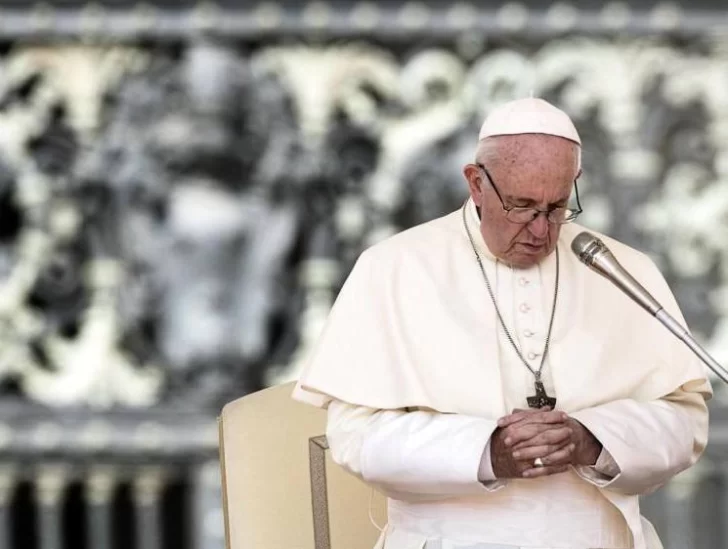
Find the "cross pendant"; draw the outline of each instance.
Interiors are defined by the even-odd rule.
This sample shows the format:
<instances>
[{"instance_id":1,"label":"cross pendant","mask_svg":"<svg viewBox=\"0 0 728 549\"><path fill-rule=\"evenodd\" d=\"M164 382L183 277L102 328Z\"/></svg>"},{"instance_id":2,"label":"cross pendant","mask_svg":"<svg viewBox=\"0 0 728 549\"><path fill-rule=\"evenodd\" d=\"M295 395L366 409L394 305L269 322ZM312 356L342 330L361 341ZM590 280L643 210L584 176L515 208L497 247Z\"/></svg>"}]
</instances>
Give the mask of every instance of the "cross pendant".
<instances>
[{"instance_id":1,"label":"cross pendant","mask_svg":"<svg viewBox=\"0 0 728 549\"><path fill-rule=\"evenodd\" d=\"M555 409L556 402L556 398L551 397L547 394L543 384L538 378L535 382L535 388L536 394L533 396L527 397L527 403L530 408L539 409L545 406L549 406L552 410Z\"/></svg>"}]
</instances>

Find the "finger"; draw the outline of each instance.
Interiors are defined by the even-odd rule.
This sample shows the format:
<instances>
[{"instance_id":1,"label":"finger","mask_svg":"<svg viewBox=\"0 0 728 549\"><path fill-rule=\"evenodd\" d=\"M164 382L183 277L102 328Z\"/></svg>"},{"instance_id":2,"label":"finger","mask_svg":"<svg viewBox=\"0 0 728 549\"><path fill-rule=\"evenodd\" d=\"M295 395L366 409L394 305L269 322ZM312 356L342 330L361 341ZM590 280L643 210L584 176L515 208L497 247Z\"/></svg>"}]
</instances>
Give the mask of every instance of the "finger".
<instances>
[{"instance_id":1,"label":"finger","mask_svg":"<svg viewBox=\"0 0 728 549\"><path fill-rule=\"evenodd\" d=\"M511 414L510 414L499 419L498 426L506 426L515 422L519 421L525 417L536 413L540 411L548 411L552 408L545 406L539 409L534 409L530 408L524 409L516 408L512 410Z\"/></svg>"},{"instance_id":2,"label":"finger","mask_svg":"<svg viewBox=\"0 0 728 549\"><path fill-rule=\"evenodd\" d=\"M508 426L519 421L529 413L529 411L525 410L514 409L512 413L502 417L497 420L497 426L503 428ZM535 413L535 411L531 411L530 413Z\"/></svg>"},{"instance_id":3,"label":"finger","mask_svg":"<svg viewBox=\"0 0 728 549\"><path fill-rule=\"evenodd\" d=\"M543 410L537 410L532 412L518 412L502 418L498 419L498 426L504 428L519 423L555 423L564 422L568 419L568 415L561 411Z\"/></svg>"},{"instance_id":4,"label":"finger","mask_svg":"<svg viewBox=\"0 0 728 549\"><path fill-rule=\"evenodd\" d=\"M532 437L513 444L512 446L513 450L518 450L529 447L549 445L557 445L561 446L571 441L573 434L573 430L569 427L552 426L552 427L544 428Z\"/></svg>"},{"instance_id":5,"label":"finger","mask_svg":"<svg viewBox=\"0 0 728 549\"><path fill-rule=\"evenodd\" d=\"M573 453L575 449L575 443L571 443L547 455L541 459L543 463L548 465L571 464Z\"/></svg>"},{"instance_id":6,"label":"finger","mask_svg":"<svg viewBox=\"0 0 728 549\"><path fill-rule=\"evenodd\" d=\"M505 435L504 444L507 449L511 449L516 445L533 437L543 430L543 427L535 425L524 425L516 428L511 427L507 428L504 432Z\"/></svg>"},{"instance_id":7,"label":"finger","mask_svg":"<svg viewBox=\"0 0 728 549\"><path fill-rule=\"evenodd\" d=\"M562 473L568 470L569 466L567 465L548 465L550 466L536 467L527 469L521 474L525 478L535 478L547 476Z\"/></svg>"},{"instance_id":8,"label":"finger","mask_svg":"<svg viewBox=\"0 0 728 549\"><path fill-rule=\"evenodd\" d=\"M520 424L508 428L505 432L505 438L504 443L506 448L514 448L519 445L528 446L535 444L528 442L539 435L545 435L540 441L536 441L535 445L551 443L571 436L571 429L561 424ZM560 431L554 435L547 435L545 434L555 430Z\"/></svg>"},{"instance_id":9,"label":"finger","mask_svg":"<svg viewBox=\"0 0 728 549\"><path fill-rule=\"evenodd\" d=\"M572 444L569 440L558 444L551 444L528 447L520 450L514 451L512 455L514 459L531 462L539 457L543 458L545 456L554 456L547 463L555 463L558 459L558 451L563 449Z\"/></svg>"}]
</instances>

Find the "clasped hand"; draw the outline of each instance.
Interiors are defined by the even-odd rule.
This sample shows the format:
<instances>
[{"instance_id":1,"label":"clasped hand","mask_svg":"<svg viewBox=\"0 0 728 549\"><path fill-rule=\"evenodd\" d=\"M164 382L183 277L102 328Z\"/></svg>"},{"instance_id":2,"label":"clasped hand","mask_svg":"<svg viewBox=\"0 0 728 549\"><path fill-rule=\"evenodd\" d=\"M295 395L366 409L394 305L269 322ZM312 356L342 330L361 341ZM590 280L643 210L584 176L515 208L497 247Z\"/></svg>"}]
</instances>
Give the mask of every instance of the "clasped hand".
<instances>
[{"instance_id":1,"label":"clasped hand","mask_svg":"<svg viewBox=\"0 0 728 549\"><path fill-rule=\"evenodd\" d=\"M498 426L491 438L491 461L494 473L497 478L532 478L562 473L573 465L594 465L602 449L601 444L582 424L561 411L554 411L546 407L539 410L516 410L498 421ZM534 462L538 457L544 466L535 466Z\"/></svg>"}]
</instances>

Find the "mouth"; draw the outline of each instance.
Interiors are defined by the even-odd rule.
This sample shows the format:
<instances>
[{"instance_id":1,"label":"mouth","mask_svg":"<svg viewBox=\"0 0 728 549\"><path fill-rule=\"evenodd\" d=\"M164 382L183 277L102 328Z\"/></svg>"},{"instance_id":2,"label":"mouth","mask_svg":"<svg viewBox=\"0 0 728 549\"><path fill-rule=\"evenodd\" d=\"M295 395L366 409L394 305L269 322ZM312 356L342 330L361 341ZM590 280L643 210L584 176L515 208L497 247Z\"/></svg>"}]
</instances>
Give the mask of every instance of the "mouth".
<instances>
[{"instance_id":1,"label":"mouth","mask_svg":"<svg viewBox=\"0 0 728 549\"><path fill-rule=\"evenodd\" d=\"M541 251L546 247L546 243L539 244L523 243L518 243L519 246L524 250L529 253L537 253Z\"/></svg>"}]
</instances>

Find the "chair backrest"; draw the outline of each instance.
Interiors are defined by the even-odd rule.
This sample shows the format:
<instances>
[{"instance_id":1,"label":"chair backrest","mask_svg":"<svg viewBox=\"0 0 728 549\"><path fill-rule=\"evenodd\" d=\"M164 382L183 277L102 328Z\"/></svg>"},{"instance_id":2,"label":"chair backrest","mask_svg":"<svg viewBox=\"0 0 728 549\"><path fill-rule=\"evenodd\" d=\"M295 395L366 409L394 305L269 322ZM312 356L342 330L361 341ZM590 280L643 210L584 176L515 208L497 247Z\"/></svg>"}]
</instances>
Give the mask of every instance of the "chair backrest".
<instances>
[{"instance_id":1,"label":"chair backrest","mask_svg":"<svg viewBox=\"0 0 728 549\"><path fill-rule=\"evenodd\" d=\"M386 520L386 500L380 493L374 492L359 479L347 473L331 460L325 438L326 412L295 401L290 397L294 384L288 383L245 396L226 405L220 416L220 455L222 471L227 549L371 549L380 533L369 520L370 498L373 518L382 526Z\"/></svg>"}]
</instances>

